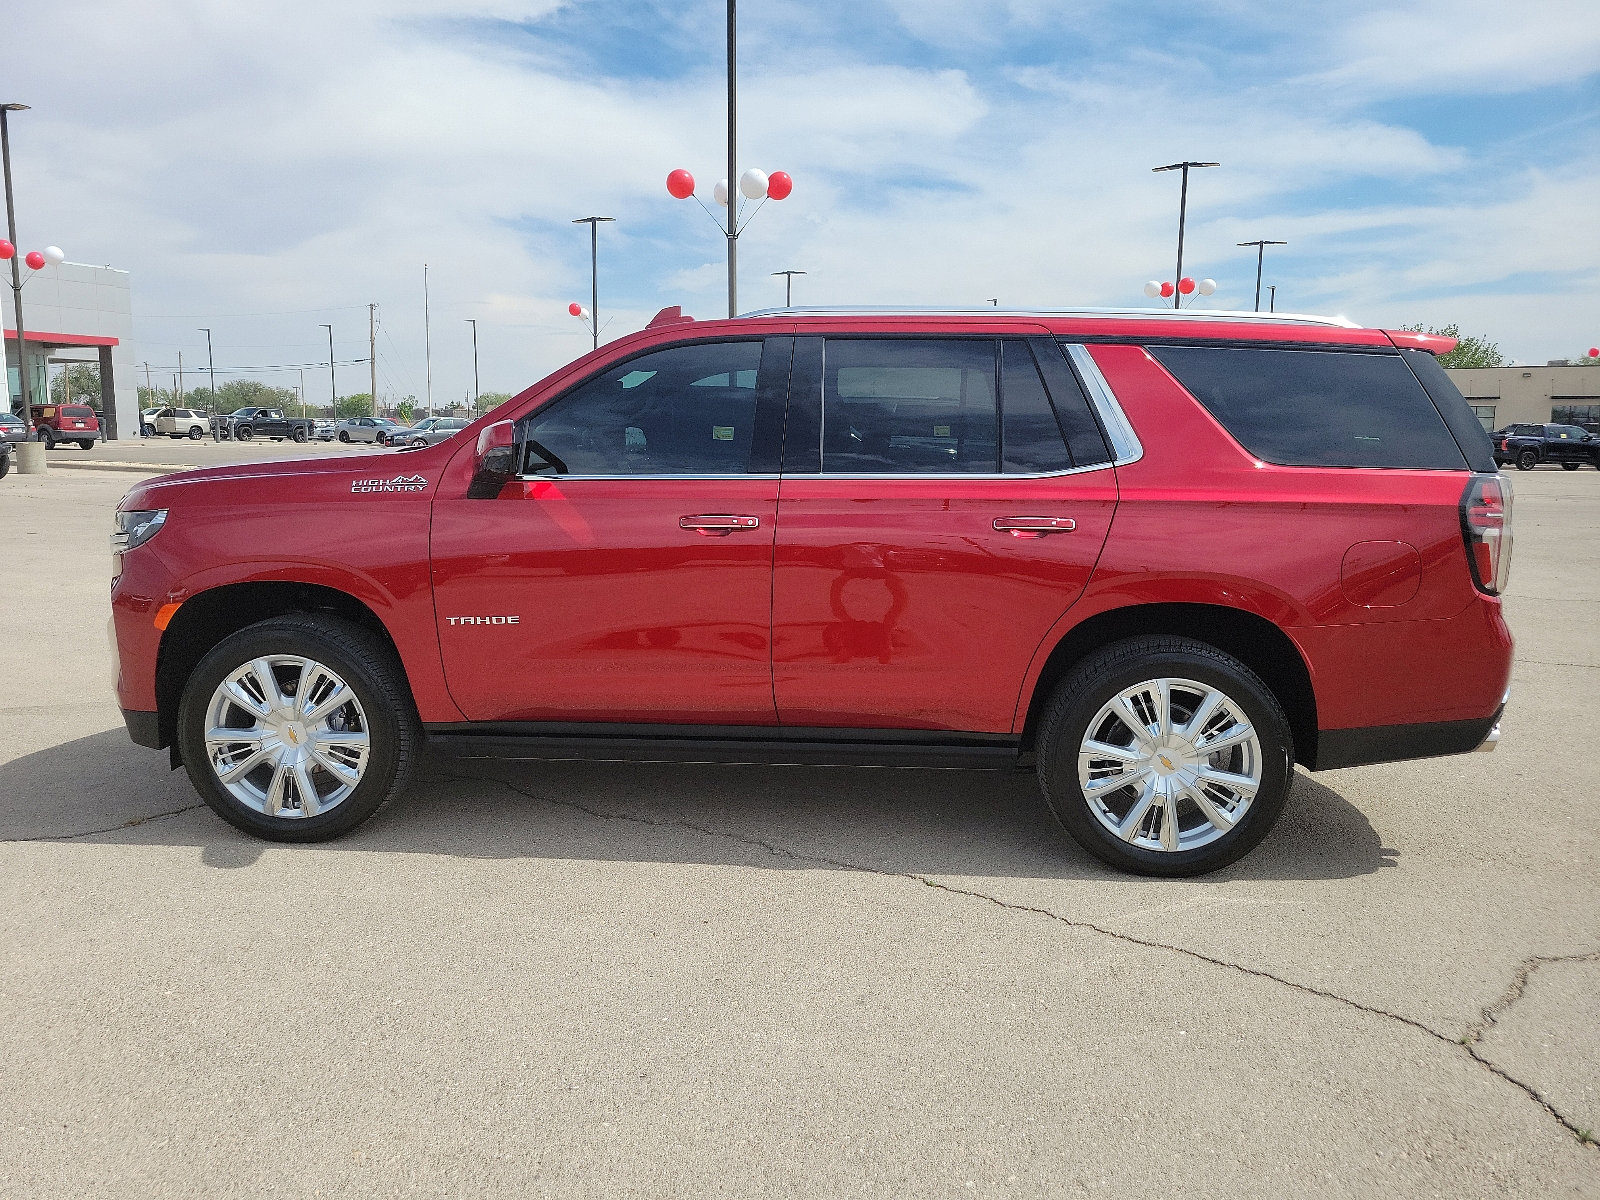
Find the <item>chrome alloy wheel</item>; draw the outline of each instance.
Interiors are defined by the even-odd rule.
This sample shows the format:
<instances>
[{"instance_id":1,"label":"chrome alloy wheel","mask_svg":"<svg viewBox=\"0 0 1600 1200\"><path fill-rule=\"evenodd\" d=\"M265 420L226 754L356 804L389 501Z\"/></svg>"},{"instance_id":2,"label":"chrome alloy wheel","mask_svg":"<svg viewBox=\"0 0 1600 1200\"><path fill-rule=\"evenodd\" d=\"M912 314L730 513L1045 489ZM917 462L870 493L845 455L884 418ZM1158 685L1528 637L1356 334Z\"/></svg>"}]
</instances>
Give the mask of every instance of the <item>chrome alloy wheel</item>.
<instances>
[{"instance_id":1,"label":"chrome alloy wheel","mask_svg":"<svg viewBox=\"0 0 1600 1200\"><path fill-rule=\"evenodd\" d=\"M290 819L314 818L346 800L363 778L371 747L368 721L355 693L337 674L316 661L295 655L270 655L252 660L227 675L214 691L207 708L205 743L207 756L219 782L241 803L267 816Z\"/></svg>"},{"instance_id":2,"label":"chrome alloy wheel","mask_svg":"<svg viewBox=\"0 0 1600 1200\"><path fill-rule=\"evenodd\" d=\"M1245 815L1261 786L1263 757L1258 735L1240 705L1216 687L1186 679L1158 678L1125 689L1103 706L1089 723L1078 754L1078 779L1084 797L1095 819L1122 841L1147 850L1173 852L1192 850L1210 843L1232 830Z\"/></svg>"}]
</instances>

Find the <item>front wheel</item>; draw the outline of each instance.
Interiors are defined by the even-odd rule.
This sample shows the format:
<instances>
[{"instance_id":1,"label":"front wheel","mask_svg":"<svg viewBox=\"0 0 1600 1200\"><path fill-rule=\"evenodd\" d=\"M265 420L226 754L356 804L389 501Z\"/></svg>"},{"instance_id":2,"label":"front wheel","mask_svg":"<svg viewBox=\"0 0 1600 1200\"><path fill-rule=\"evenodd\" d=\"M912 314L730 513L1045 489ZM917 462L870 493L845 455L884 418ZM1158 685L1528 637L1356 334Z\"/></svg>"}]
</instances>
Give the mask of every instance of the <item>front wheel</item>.
<instances>
[{"instance_id":1,"label":"front wheel","mask_svg":"<svg viewBox=\"0 0 1600 1200\"><path fill-rule=\"evenodd\" d=\"M1271 829L1285 804L1293 777L1292 735L1281 705L1262 681L1243 663L1207 644L1174 636L1145 636L1113 644L1086 659L1059 685L1046 710L1038 740L1038 776L1047 803L1073 839L1091 854L1120 869L1144 875L1189 876L1217 870L1251 851Z\"/></svg>"},{"instance_id":2,"label":"front wheel","mask_svg":"<svg viewBox=\"0 0 1600 1200\"><path fill-rule=\"evenodd\" d=\"M407 787L420 743L420 728L402 670L391 649L370 631L337 618L296 614L260 622L225 639L198 664L185 687L178 714L178 742L184 765L199 794L221 817L242 830L274 841L303 842L329 840L353 829Z\"/></svg>"},{"instance_id":3,"label":"front wheel","mask_svg":"<svg viewBox=\"0 0 1600 1200\"><path fill-rule=\"evenodd\" d=\"M200 426L191 426L188 433L189 439L193 441L202 440L203 432Z\"/></svg>"},{"instance_id":4,"label":"front wheel","mask_svg":"<svg viewBox=\"0 0 1600 1200\"><path fill-rule=\"evenodd\" d=\"M55 438L51 430L47 428L40 431L39 436L39 440L44 443L47 450L55 448Z\"/></svg>"},{"instance_id":5,"label":"front wheel","mask_svg":"<svg viewBox=\"0 0 1600 1200\"><path fill-rule=\"evenodd\" d=\"M1523 450L1516 456L1515 465L1519 471L1531 471L1536 467L1539 461L1537 453L1531 450Z\"/></svg>"},{"instance_id":6,"label":"front wheel","mask_svg":"<svg viewBox=\"0 0 1600 1200\"><path fill-rule=\"evenodd\" d=\"M253 430L248 426L241 426L236 430L234 435L237 440L244 441L250 441L253 437Z\"/></svg>"}]
</instances>

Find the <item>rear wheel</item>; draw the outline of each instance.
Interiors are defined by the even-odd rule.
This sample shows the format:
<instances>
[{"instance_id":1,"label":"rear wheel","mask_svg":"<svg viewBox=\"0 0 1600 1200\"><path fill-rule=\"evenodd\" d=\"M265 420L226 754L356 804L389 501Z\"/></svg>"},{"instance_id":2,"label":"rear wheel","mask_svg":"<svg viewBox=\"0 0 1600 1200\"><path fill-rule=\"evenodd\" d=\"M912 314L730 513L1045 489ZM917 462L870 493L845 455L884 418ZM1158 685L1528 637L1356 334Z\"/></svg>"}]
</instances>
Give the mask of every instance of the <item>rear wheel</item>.
<instances>
[{"instance_id":1,"label":"rear wheel","mask_svg":"<svg viewBox=\"0 0 1600 1200\"><path fill-rule=\"evenodd\" d=\"M188 433L188 437L192 440L198 441L202 438L203 434L201 427L197 426L191 426Z\"/></svg>"},{"instance_id":2,"label":"rear wheel","mask_svg":"<svg viewBox=\"0 0 1600 1200\"><path fill-rule=\"evenodd\" d=\"M1038 740L1038 775L1047 803L1068 832L1087 852L1120 869L1146 875L1189 876L1216 870L1240 858L1261 841L1282 811L1292 782L1292 738L1284 711L1263 682L1241 662L1204 643L1178 637L1148 636L1113 644L1085 660L1063 681L1047 706Z\"/></svg>"},{"instance_id":3,"label":"rear wheel","mask_svg":"<svg viewBox=\"0 0 1600 1200\"><path fill-rule=\"evenodd\" d=\"M1523 450L1516 455L1515 463L1518 470L1529 471L1535 468L1539 461L1537 453L1531 450Z\"/></svg>"},{"instance_id":4,"label":"rear wheel","mask_svg":"<svg viewBox=\"0 0 1600 1200\"><path fill-rule=\"evenodd\" d=\"M292 435L292 440L297 443L302 443L306 442L308 436L306 430L302 427L296 427Z\"/></svg>"},{"instance_id":5,"label":"rear wheel","mask_svg":"<svg viewBox=\"0 0 1600 1200\"><path fill-rule=\"evenodd\" d=\"M197 665L185 688L178 715L178 740L184 764L197 791L219 815L240 829L271 840L297 842L329 840L351 830L407 787L420 741L420 729L402 670L390 649L371 632L337 618L293 614L252 625L220 643Z\"/></svg>"},{"instance_id":6,"label":"rear wheel","mask_svg":"<svg viewBox=\"0 0 1600 1200\"><path fill-rule=\"evenodd\" d=\"M77 443L78 448L82 450L88 450L92 448L95 443L93 439L89 439L87 440L79 440Z\"/></svg>"},{"instance_id":7,"label":"rear wheel","mask_svg":"<svg viewBox=\"0 0 1600 1200\"><path fill-rule=\"evenodd\" d=\"M340 430L337 435L340 442L348 444L351 440L348 431Z\"/></svg>"}]
</instances>

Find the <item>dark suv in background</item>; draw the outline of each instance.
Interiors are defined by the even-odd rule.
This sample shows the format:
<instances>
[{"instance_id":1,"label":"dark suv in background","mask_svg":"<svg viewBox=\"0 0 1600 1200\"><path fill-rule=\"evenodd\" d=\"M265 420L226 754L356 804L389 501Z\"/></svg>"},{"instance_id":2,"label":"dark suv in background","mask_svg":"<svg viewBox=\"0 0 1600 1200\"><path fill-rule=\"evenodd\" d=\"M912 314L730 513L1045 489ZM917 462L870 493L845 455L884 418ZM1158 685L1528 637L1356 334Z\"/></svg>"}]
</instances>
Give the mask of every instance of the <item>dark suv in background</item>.
<instances>
[{"instance_id":1,"label":"dark suv in background","mask_svg":"<svg viewBox=\"0 0 1600 1200\"><path fill-rule=\"evenodd\" d=\"M1579 470L1584 464L1600 467L1600 437L1578 426L1549 423L1545 424L1514 424L1492 434L1495 461L1499 465L1513 464L1521 471L1532 470L1542 462L1558 463L1567 471Z\"/></svg>"}]
</instances>

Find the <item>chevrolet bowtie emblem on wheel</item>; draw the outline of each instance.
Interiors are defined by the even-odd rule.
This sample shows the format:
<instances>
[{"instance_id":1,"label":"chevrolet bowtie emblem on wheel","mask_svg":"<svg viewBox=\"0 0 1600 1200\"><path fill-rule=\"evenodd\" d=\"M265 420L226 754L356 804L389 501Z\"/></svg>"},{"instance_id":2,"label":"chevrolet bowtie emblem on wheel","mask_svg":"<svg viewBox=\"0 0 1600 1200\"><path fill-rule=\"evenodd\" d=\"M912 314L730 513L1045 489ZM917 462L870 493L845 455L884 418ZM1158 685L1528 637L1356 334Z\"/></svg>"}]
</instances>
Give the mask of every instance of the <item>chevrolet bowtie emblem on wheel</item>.
<instances>
[{"instance_id":1,"label":"chevrolet bowtie emblem on wheel","mask_svg":"<svg viewBox=\"0 0 1600 1200\"><path fill-rule=\"evenodd\" d=\"M392 479L367 479L353 481L351 487L352 493L401 492L419 492L425 490L428 485L428 480L420 475L398 476Z\"/></svg>"},{"instance_id":2,"label":"chevrolet bowtie emblem on wheel","mask_svg":"<svg viewBox=\"0 0 1600 1200\"><path fill-rule=\"evenodd\" d=\"M1170 759L1164 755L1158 755L1159 760L1164 768L1170 771L1174 769L1174 765Z\"/></svg>"}]
</instances>

